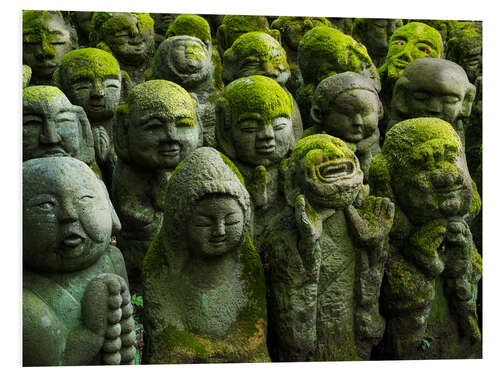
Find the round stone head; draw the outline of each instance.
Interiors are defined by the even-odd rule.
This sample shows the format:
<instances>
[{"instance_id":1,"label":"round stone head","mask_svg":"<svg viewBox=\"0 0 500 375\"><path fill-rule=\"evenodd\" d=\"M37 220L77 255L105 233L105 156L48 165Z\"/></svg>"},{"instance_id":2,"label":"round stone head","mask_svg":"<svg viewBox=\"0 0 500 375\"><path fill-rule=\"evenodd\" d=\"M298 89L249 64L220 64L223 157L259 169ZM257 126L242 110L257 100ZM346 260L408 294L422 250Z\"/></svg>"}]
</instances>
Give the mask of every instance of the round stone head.
<instances>
[{"instance_id":1,"label":"round stone head","mask_svg":"<svg viewBox=\"0 0 500 375\"><path fill-rule=\"evenodd\" d=\"M30 160L23 163L23 262L26 267L33 270L48 272L72 272L84 269L96 262L109 246L112 230L120 230L120 223L111 203L104 185L87 165L76 159L68 157L50 157Z\"/></svg>"},{"instance_id":2,"label":"round stone head","mask_svg":"<svg viewBox=\"0 0 500 375\"><path fill-rule=\"evenodd\" d=\"M263 75L271 78L281 85L285 85L290 75L290 68L287 61L286 53L277 40L263 32L249 32L240 36L224 54L223 59L223 78L226 85L238 78L245 77L252 75Z\"/></svg>"},{"instance_id":3,"label":"round stone head","mask_svg":"<svg viewBox=\"0 0 500 375\"><path fill-rule=\"evenodd\" d=\"M426 58L417 60L408 65L404 72L395 84L391 105L391 109L396 119L406 119L420 117L436 117L453 124L460 118L467 118L470 114L476 91L475 87L469 82L465 71L457 64L447 60L435 58Z\"/></svg>"},{"instance_id":4,"label":"round stone head","mask_svg":"<svg viewBox=\"0 0 500 375\"><path fill-rule=\"evenodd\" d=\"M197 15L186 14L182 14L175 18L175 19L169 27L165 34L166 39L173 37L182 35L195 37L202 41L205 45L207 49L209 49L211 55L211 50L212 42L210 26L208 22L202 17Z\"/></svg>"},{"instance_id":5,"label":"round stone head","mask_svg":"<svg viewBox=\"0 0 500 375\"><path fill-rule=\"evenodd\" d=\"M474 83L478 77L482 75L482 35L473 28L465 28L457 33L456 35L447 42L446 49L446 59L454 62L460 65L466 72L470 82Z\"/></svg>"},{"instance_id":6,"label":"round stone head","mask_svg":"<svg viewBox=\"0 0 500 375\"><path fill-rule=\"evenodd\" d=\"M417 22L411 22L395 31L390 40L385 65L381 67L381 71L386 72L388 80L393 82L399 78L408 64L415 60L426 57L442 58L443 52L443 42L440 33L435 29L425 24Z\"/></svg>"},{"instance_id":7,"label":"round stone head","mask_svg":"<svg viewBox=\"0 0 500 375\"><path fill-rule=\"evenodd\" d=\"M374 86L380 90L380 81L377 70L367 52L366 47L356 41L351 37L331 27L320 26L314 28L305 34L299 45L298 52L298 58L299 66L303 76L305 84L312 83L316 85L325 78L332 75L349 71L358 73L373 81Z\"/></svg>"},{"instance_id":8,"label":"round stone head","mask_svg":"<svg viewBox=\"0 0 500 375\"><path fill-rule=\"evenodd\" d=\"M282 41L286 47L296 51L298 48L299 44L306 32L317 26L332 26L329 20L323 17L301 17L281 16L272 22L271 27L272 29L276 29L280 31Z\"/></svg>"},{"instance_id":9,"label":"round stone head","mask_svg":"<svg viewBox=\"0 0 500 375\"><path fill-rule=\"evenodd\" d=\"M30 66L33 72L32 82L36 84L48 84L51 80L53 72L59 66L64 55L73 49L77 47L77 41L76 32L71 27L63 18L59 12L52 12L33 10L25 10L23 13L23 64Z\"/></svg>"},{"instance_id":10,"label":"round stone head","mask_svg":"<svg viewBox=\"0 0 500 375\"><path fill-rule=\"evenodd\" d=\"M445 218L455 216L462 216L468 214L473 194L472 183L463 159L460 154L461 143L457 134L448 122L435 118L417 118L403 121L397 124L387 132L381 155L375 159L370 170L370 178L389 179L390 191L386 195L393 197L407 217L414 223L421 224L437 218ZM374 164L377 169L383 169L386 171L374 170ZM380 185L376 180L374 185Z\"/></svg>"},{"instance_id":11,"label":"round stone head","mask_svg":"<svg viewBox=\"0 0 500 375\"><path fill-rule=\"evenodd\" d=\"M378 122L383 116L383 107L372 81L356 73L347 72L324 78L316 88L313 96L311 110L311 118L327 134L337 137L347 142L356 143L372 135L377 128Z\"/></svg>"},{"instance_id":12,"label":"round stone head","mask_svg":"<svg viewBox=\"0 0 500 375\"><path fill-rule=\"evenodd\" d=\"M360 167L359 162L354 153L341 139L325 134L315 134L299 140L291 155L283 164L283 169L285 177L285 196L289 205L293 207L298 194L304 194L308 201L315 206L319 207L342 208L352 204L360 191L363 181L363 173Z\"/></svg>"},{"instance_id":13,"label":"round stone head","mask_svg":"<svg viewBox=\"0 0 500 375\"><path fill-rule=\"evenodd\" d=\"M290 94L284 91L279 84L270 78L262 76L251 76L244 78L237 79L225 88L224 97L217 102L216 113L217 120L216 129L216 135L218 144L222 151L232 159L248 165L255 166L262 165L266 166L278 163L292 150L296 142L292 126L292 117L293 100Z\"/></svg>"},{"instance_id":14,"label":"round stone head","mask_svg":"<svg viewBox=\"0 0 500 375\"><path fill-rule=\"evenodd\" d=\"M71 156L89 164L95 160L94 145L91 127L83 108L72 104L59 88L51 86L29 86L23 90L23 161L37 158L51 156Z\"/></svg>"},{"instance_id":15,"label":"round stone head","mask_svg":"<svg viewBox=\"0 0 500 375\"><path fill-rule=\"evenodd\" d=\"M137 85L129 92L125 104L116 108L113 136L117 153L120 159L130 164L151 170L174 169L185 157L202 144L202 128L196 114L197 102L180 86L172 82L163 80L152 80Z\"/></svg>"},{"instance_id":16,"label":"round stone head","mask_svg":"<svg viewBox=\"0 0 500 375\"><path fill-rule=\"evenodd\" d=\"M115 110L120 101L122 82L122 73L117 60L109 53L97 48L84 48L72 51L63 58L60 68L55 73L54 78L59 87L64 91L70 101L74 104L83 107L87 115L91 121L100 121L112 118Z\"/></svg>"}]
</instances>

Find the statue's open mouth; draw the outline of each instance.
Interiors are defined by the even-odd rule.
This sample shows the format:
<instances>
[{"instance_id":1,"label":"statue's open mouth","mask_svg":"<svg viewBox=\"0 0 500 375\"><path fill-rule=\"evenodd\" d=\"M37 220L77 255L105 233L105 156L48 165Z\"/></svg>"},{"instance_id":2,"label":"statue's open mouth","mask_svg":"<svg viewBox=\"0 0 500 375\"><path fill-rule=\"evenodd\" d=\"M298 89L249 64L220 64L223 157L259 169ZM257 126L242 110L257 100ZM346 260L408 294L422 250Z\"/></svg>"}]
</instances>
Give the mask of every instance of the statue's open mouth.
<instances>
[{"instance_id":1,"label":"statue's open mouth","mask_svg":"<svg viewBox=\"0 0 500 375\"><path fill-rule=\"evenodd\" d=\"M83 253L84 249L84 244L85 238L75 233L73 233L68 235L63 239L60 253L63 258L77 258Z\"/></svg>"},{"instance_id":2,"label":"statue's open mouth","mask_svg":"<svg viewBox=\"0 0 500 375\"><path fill-rule=\"evenodd\" d=\"M437 188L434 189L436 193L437 193L440 195L444 195L444 196L448 195L452 195L457 192L459 192L465 187L461 184L453 184L448 186Z\"/></svg>"},{"instance_id":3,"label":"statue's open mouth","mask_svg":"<svg viewBox=\"0 0 500 375\"><path fill-rule=\"evenodd\" d=\"M275 144L268 144L266 145L265 145L257 147L256 148L257 153L267 155L265 154L270 154L274 152L276 147Z\"/></svg>"},{"instance_id":4,"label":"statue's open mouth","mask_svg":"<svg viewBox=\"0 0 500 375\"><path fill-rule=\"evenodd\" d=\"M322 164L316 168L316 173L319 178L320 179L328 183L335 182L333 181L351 176L355 170L355 166L353 162L349 160L340 161L330 161Z\"/></svg>"},{"instance_id":5,"label":"statue's open mouth","mask_svg":"<svg viewBox=\"0 0 500 375\"><path fill-rule=\"evenodd\" d=\"M160 149L160 154L167 157L174 157L179 155L181 148L177 143L172 143Z\"/></svg>"},{"instance_id":6,"label":"statue's open mouth","mask_svg":"<svg viewBox=\"0 0 500 375\"><path fill-rule=\"evenodd\" d=\"M406 67L409 63L406 61L401 60L397 59L396 59L392 61L392 65L399 68L406 68Z\"/></svg>"}]
</instances>

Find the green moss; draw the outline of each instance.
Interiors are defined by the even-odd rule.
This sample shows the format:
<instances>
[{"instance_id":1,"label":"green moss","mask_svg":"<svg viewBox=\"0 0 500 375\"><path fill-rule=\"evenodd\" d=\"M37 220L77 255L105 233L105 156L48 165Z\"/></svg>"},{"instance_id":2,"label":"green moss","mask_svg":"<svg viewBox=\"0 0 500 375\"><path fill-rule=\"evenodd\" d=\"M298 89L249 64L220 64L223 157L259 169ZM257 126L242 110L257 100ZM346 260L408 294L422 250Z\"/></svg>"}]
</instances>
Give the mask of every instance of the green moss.
<instances>
[{"instance_id":1,"label":"green moss","mask_svg":"<svg viewBox=\"0 0 500 375\"><path fill-rule=\"evenodd\" d=\"M181 354L181 358L185 357L188 362L206 362L208 358L208 353L204 343L200 342L195 334L187 331L177 330L173 325L168 325L161 334L163 341L165 352L171 353Z\"/></svg>"},{"instance_id":2,"label":"green moss","mask_svg":"<svg viewBox=\"0 0 500 375\"><path fill-rule=\"evenodd\" d=\"M153 270L164 262L164 258L162 242L162 230L156 235L154 239L150 245L144 257L142 267L142 274L145 275L153 271Z\"/></svg>"},{"instance_id":3,"label":"green moss","mask_svg":"<svg viewBox=\"0 0 500 375\"><path fill-rule=\"evenodd\" d=\"M446 58L457 63L459 62L461 57L467 55L469 52L478 48L482 48L482 37L476 29L472 28L465 28L457 33L456 35L447 42L446 49Z\"/></svg>"},{"instance_id":4,"label":"green moss","mask_svg":"<svg viewBox=\"0 0 500 375\"><path fill-rule=\"evenodd\" d=\"M232 171L237 177L243 186L245 186L245 182L243 176L233 162L226 156L223 153L219 153L219 154L221 158L224 162Z\"/></svg>"},{"instance_id":5,"label":"green moss","mask_svg":"<svg viewBox=\"0 0 500 375\"><path fill-rule=\"evenodd\" d=\"M90 167L92 170L101 181L102 179L102 173L99 167L95 161L91 163Z\"/></svg>"},{"instance_id":6,"label":"green moss","mask_svg":"<svg viewBox=\"0 0 500 375\"><path fill-rule=\"evenodd\" d=\"M427 257L437 257L437 251L441 243L443 237L446 231L446 227L443 225L436 225L433 221L422 226L420 230L412 235L409 240L410 245L409 250L410 252L413 251L420 253ZM422 235L423 232L426 235Z\"/></svg>"},{"instance_id":7,"label":"green moss","mask_svg":"<svg viewBox=\"0 0 500 375\"><path fill-rule=\"evenodd\" d=\"M32 71L32 69L27 65L23 65L22 68L22 82L23 88L27 87L31 79Z\"/></svg>"},{"instance_id":8,"label":"green moss","mask_svg":"<svg viewBox=\"0 0 500 375\"><path fill-rule=\"evenodd\" d=\"M284 16L280 16L271 23L271 28L279 30L282 35L284 35L290 31L290 24L299 22L303 24L305 29L311 29L315 26L319 26L321 24L328 27L332 26L330 21L324 17L306 17Z\"/></svg>"},{"instance_id":9,"label":"green moss","mask_svg":"<svg viewBox=\"0 0 500 375\"><path fill-rule=\"evenodd\" d=\"M196 37L201 40L207 45L210 45L212 41L210 31L210 27L207 21L203 17L196 15L187 14L179 15L169 27L165 35L166 38L174 37L175 36L186 35Z\"/></svg>"},{"instance_id":10,"label":"green moss","mask_svg":"<svg viewBox=\"0 0 500 375\"><path fill-rule=\"evenodd\" d=\"M33 10L23 10L22 14L23 18L23 42L30 43L42 43L42 45L48 54L56 55L56 51L51 42L51 38L48 27L46 25L54 18L54 14L47 11ZM62 17L59 11L58 14Z\"/></svg>"},{"instance_id":11,"label":"green moss","mask_svg":"<svg viewBox=\"0 0 500 375\"><path fill-rule=\"evenodd\" d=\"M265 16L236 15L226 15L223 20L220 26L225 29L227 38L228 46L226 47L230 47L239 36L244 33L254 31L260 31L270 33L273 37L273 35L270 31L268 22Z\"/></svg>"},{"instance_id":12,"label":"green moss","mask_svg":"<svg viewBox=\"0 0 500 375\"><path fill-rule=\"evenodd\" d=\"M68 73L72 79L85 78L98 78L103 79L111 77L120 78L120 67L118 61L109 53L97 48L82 48L84 49L73 50L65 55L61 63L60 69L61 73Z\"/></svg>"},{"instance_id":13,"label":"green moss","mask_svg":"<svg viewBox=\"0 0 500 375\"><path fill-rule=\"evenodd\" d=\"M119 31L130 28L130 21L128 15L134 16L138 22L138 28L140 33L147 31L153 32L154 28L154 20L150 17L149 13L122 13L100 12L94 12L91 21L91 25L94 35L94 42L98 43L103 40L105 36L112 35Z\"/></svg>"},{"instance_id":14,"label":"green moss","mask_svg":"<svg viewBox=\"0 0 500 375\"><path fill-rule=\"evenodd\" d=\"M53 86L29 86L23 90L23 101L25 102L38 103L42 102L51 103L55 99L61 97L65 97L64 93L58 88Z\"/></svg>"}]
</instances>

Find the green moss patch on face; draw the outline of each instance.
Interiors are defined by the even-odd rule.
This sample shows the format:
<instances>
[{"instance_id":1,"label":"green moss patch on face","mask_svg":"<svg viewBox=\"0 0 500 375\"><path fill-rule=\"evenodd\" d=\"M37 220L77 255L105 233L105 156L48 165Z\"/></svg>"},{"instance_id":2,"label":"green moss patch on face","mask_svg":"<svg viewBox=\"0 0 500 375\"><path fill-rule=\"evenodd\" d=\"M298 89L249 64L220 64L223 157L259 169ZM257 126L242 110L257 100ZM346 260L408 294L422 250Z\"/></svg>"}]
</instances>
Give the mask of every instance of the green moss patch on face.
<instances>
[{"instance_id":1,"label":"green moss patch on face","mask_svg":"<svg viewBox=\"0 0 500 375\"><path fill-rule=\"evenodd\" d=\"M24 105L44 102L47 104L51 103L55 98L65 97L64 93L58 88L53 86L31 86L23 89L23 99Z\"/></svg>"},{"instance_id":2,"label":"green moss patch on face","mask_svg":"<svg viewBox=\"0 0 500 375\"><path fill-rule=\"evenodd\" d=\"M60 66L60 70L64 78L75 80L81 78L95 79L96 78L102 79L111 78L120 79L120 67L118 61L109 53L97 48L85 48L83 49L74 50L65 55Z\"/></svg>"},{"instance_id":3,"label":"green moss patch on face","mask_svg":"<svg viewBox=\"0 0 500 375\"><path fill-rule=\"evenodd\" d=\"M169 27L165 35L166 38L174 37L175 36L186 35L196 37L202 41L207 45L211 44L210 27L208 23L203 17L196 15L187 14L179 15Z\"/></svg>"},{"instance_id":4,"label":"green moss patch on face","mask_svg":"<svg viewBox=\"0 0 500 375\"><path fill-rule=\"evenodd\" d=\"M282 89L280 85L270 78L262 76L252 76L241 78L234 81L225 88L224 98L228 103L231 109L233 121L237 121L242 118L251 113L258 113L266 124L270 124L272 119L279 117L286 117L291 118L293 103L292 97Z\"/></svg>"}]
</instances>

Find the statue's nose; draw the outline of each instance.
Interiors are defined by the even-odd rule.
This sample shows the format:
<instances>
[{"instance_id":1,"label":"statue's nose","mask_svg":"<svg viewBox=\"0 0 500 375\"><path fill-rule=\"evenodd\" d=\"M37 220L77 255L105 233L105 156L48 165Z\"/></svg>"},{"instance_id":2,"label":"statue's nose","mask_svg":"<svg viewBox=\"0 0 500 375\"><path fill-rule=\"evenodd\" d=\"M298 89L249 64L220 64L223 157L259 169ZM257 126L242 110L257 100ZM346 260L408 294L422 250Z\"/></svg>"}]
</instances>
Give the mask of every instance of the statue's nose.
<instances>
[{"instance_id":1,"label":"statue's nose","mask_svg":"<svg viewBox=\"0 0 500 375\"><path fill-rule=\"evenodd\" d=\"M48 120L43 127L42 131L40 135L40 142L44 144L55 144L60 142L61 138L57 131L55 123L51 120Z\"/></svg>"},{"instance_id":2,"label":"statue's nose","mask_svg":"<svg viewBox=\"0 0 500 375\"><path fill-rule=\"evenodd\" d=\"M51 58L55 57L55 50L51 44L45 41L42 41L38 48L37 47L36 55L38 59Z\"/></svg>"},{"instance_id":3,"label":"statue's nose","mask_svg":"<svg viewBox=\"0 0 500 375\"><path fill-rule=\"evenodd\" d=\"M257 138L260 140L267 140L274 139L274 131L272 125L268 124L270 125L265 125L261 130L257 132Z\"/></svg>"},{"instance_id":4,"label":"statue's nose","mask_svg":"<svg viewBox=\"0 0 500 375\"><path fill-rule=\"evenodd\" d=\"M91 96L94 97L103 97L104 95L104 88L102 84L101 83L97 83L92 86Z\"/></svg>"}]
</instances>

